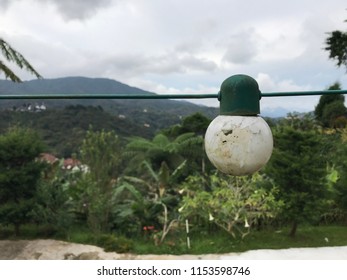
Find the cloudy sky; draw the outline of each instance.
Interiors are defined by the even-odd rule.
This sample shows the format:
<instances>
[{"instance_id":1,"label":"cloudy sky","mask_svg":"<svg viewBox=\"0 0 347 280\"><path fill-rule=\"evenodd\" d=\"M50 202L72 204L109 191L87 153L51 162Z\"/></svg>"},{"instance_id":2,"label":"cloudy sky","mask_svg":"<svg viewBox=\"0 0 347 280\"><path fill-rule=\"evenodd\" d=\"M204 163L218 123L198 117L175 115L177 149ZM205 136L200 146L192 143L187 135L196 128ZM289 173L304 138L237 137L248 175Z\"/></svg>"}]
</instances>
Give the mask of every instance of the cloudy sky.
<instances>
[{"instance_id":1,"label":"cloudy sky","mask_svg":"<svg viewBox=\"0 0 347 280\"><path fill-rule=\"evenodd\" d=\"M257 80L262 92L307 90L322 90L338 80L347 89L347 79L346 70L337 68L324 49L324 43L328 32L335 30L347 30L347 4L345 0L293 0L289 1L269 0L113 0L0 0L0 36L23 54L40 73L46 78L73 76L102 77L114 79L127 84L158 93L217 93L223 80L234 74L248 74ZM308 111L313 110L320 97L270 98L262 98L261 108L282 107L292 111ZM218 100L205 99L199 102L218 107ZM29 75L14 68L23 80L34 79Z\"/></svg>"}]
</instances>

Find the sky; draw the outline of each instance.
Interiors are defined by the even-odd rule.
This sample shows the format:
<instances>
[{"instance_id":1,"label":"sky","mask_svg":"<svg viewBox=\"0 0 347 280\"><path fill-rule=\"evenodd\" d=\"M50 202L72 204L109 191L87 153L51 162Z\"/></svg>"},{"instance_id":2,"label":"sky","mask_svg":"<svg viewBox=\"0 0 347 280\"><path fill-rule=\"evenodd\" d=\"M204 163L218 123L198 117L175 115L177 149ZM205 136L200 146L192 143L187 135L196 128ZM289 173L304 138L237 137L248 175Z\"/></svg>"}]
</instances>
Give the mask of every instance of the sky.
<instances>
[{"instance_id":1,"label":"sky","mask_svg":"<svg viewBox=\"0 0 347 280\"><path fill-rule=\"evenodd\" d=\"M262 92L317 90L325 89L337 81L341 83L343 89L347 88L346 68L337 68L335 61L329 59L329 54L324 49L328 33L335 30L347 31L347 4L345 0L293 0L289 1L267 0L129 0L0 0L0 36L24 56L44 78L54 78L70 76L79 76L109 78L146 90L158 93L217 93L222 82L230 76L237 74L246 74L256 79ZM260 104L261 109L272 109L280 107L290 111L306 112L314 110L320 96L309 97L263 97ZM36 78L22 70L12 67L24 81ZM210 106L219 106L218 101L214 99L192 100Z\"/></svg>"}]
</instances>

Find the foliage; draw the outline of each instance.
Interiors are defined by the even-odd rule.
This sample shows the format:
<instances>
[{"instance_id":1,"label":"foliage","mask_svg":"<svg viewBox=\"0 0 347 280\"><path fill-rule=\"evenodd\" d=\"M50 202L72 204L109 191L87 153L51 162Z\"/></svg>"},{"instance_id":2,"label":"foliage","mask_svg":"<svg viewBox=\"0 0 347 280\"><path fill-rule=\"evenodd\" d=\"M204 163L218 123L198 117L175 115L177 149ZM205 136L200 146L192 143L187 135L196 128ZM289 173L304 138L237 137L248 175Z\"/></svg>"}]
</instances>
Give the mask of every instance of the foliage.
<instances>
[{"instance_id":1,"label":"foliage","mask_svg":"<svg viewBox=\"0 0 347 280\"><path fill-rule=\"evenodd\" d=\"M293 128L294 129L305 131L319 131L322 129L321 128L315 119L312 113L298 114L300 113L289 113L286 118L279 121L278 122L273 128L272 128L275 132L277 128L289 126Z\"/></svg>"},{"instance_id":2,"label":"foliage","mask_svg":"<svg viewBox=\"0 0 347 280\"><path fill-rule=\"evenodd\" d=\"M160 245L164 240L172 228L177 222L177 215L174 213L179 201L177 190L174 186L176 180L175 179L179 174L186 164L185 160L181 165L172 172L164 161L158 171L155 171L151 165L147 162L142 162L149 176L146 180L134 177L124 177L121 182L115 194L118 196L125 190L129 191L131 195L126 201L129 207L125 208L118 208L118 215L124 218L125 216L129 219L133 220L133 224L137 222L139 229L145 229L149 228L156 233L152 236L156 245ZM121 205L125 206L127 205L121 202ZM126 211L128 209L131 211Z\"/></svg>"},{"instance_id":3,"label":"foliage","mask_svg":"<svg viewBox=\"0 0 347 280\"><path fill-rule=\"evenodd\" d=\"M35 200L35 204L33 208L30 212L30 215L35 223L47 226L49 227L59 235L67 236L70 228L72 227L74 220L72 200L69 195L69 188L72 187L73 178L74 174L62 169L62 162L52 165L46 168L45 175L38 184Z\"/></svg>"},{"instance_id":4,"label":"foliage","mask_svg":"<svg viewBox=\"0 0 347 280\"><path fill-rule=\"evenodd\" d=\"M34 202L34 198L36 191L37 185L44 167L42 163L36 160L43 150L43 144L37 134L33 131L25 128L13 127L7 133L0 135L0 222L6 224L15 224L15 233L18 234L21 225L29 220L28 214Z\"/></svg>"},{"instance_id":5,"label":"foliage","mask_svg":"<svg viewBox=\"0 0 347 280\"><path fill-rule=\"evenodd\" d=\"M325 50L329 52L329 58L333 59L337 61L336 63L338 67L343 66L347 67L347 33L337 30L336 31L330 32L325 42L326 44Z\"/></svg>"},{"instance_id":6,"label":"foliage","mask_svg":"<svg viewBox=\"0 0 347 280\"><path fill-rule=\"evenodd\" d=\"M328 226L313 226L303 225L298 231L297 236L293 238L288 237L288 227L270 228L266 228L258 231L254 230L244 240L231 238L229 234L224 231L217 228L208 233L202 232L200 228L195 232L190 234L192 247L188 249L185 243L185 234L175 236L176 245L173 247L165 244L161 246L153 246L141 238L134 240L135 245L133 253L140 254L173 254L177 255L184 254L220 254L234 252L243 252L251 250L268 249L283 249L292 248L315 247L338 246L347 246L346 235L346 227L330 225Z\"/></svg>"},{"instance_id":7,"label":"foliage","mask_svg":"<svg viewBox=\"0 0 347 280\"><path fill-rule=\"evenodd\" d=\"M140 137L136 137L129 139L129 142L126 147L128 158L133 157L129 164L138 168L138 164L142 162L146 159L152 164L155 169L159 169L164 161L170 169L176 169L184 160L189 159L199 154L201 155L201 149L203 141L202 136L196 136L191 131L178 136L172 140L167 136L161 133L157 134L151 141Z\"/></svg>"},{"instance_id":8,"label":"foliage","mask_svg":"<svg viewBox=\"0 0 347 280\"><path fill-rule=\"evenodd\" d=\"M346 162L347 154L347 148L346 144L347 138L347 128L343 128L345 129L340 130L340 137L338 141L334 142L334 147L332 161L334 165L331 173L333 172L335 173L331 175L335 175L333 184L332 185L335 191L334 202L336 207L335 212L339 213L339 215L346 224L347 220L347 172L346 174L347 166L347 160Z\"/></svg>"},{"instance_id":9,"label":"foliage","mask_svg":"<svg viewBox=\"0 0 347 280\"><path fill-rule=\"evenodd\" d=\"M344 104L345 99L342 94L328 94L321 96L319 102L315 108L314 114L317 120L325 127L344 127L347 123L346 116L347 110ZM338 83L331 85L328 90L337 90L341 89L341 85ZM344 122L340 119L343 118L346 120Z\"/></svg>"},{"instance_id":10,"label":"foliage","mask_svg":"<svg viewBox=\"0 0 347 280\"><path fill-rule=\"evenodd\" d=\"M193 132L199 135L204 135L208 126L210 125L211 119L207 118L207 117L200 113L196 113L191 115L184 118L182 122L182 128L184 132Z\"/></svg>"},{"instance_id":11,"label":"foliage","mask_svg":"<svg viewBox=\"0 0 347 280\"><path fill-rule=\"evenodd\" d=\"M37 78L41 78L40 74L36 71L24 57L24 56L14 49L5 41L1 38L0 39L0 49L5 59L10 62L14 62L15 64L21 68L23 68L29 72L29 73L34 74ZM4 64L2 60L0 60L0 72L4 73L6 78L10 78L13 82L21 82L21 80L9 67Z\"/></svg>"},{"instance_id":12,"label":"foliage","mask_svg":"<svg viewBox=\"0 0 347 280\"><path fill-rule=\"evenodd\" d=\"M108 189L108 185L113 182L110 181L112 180L116 181L121 172L122 166L122 145L118 136L114 131L106 131L94 132L91 127L87 133L82 145L80 153L82 162L88 166L92 179L96 181L100 186L102 188Z\"/></svg>"},{"instance_id":13,"label":"foliage","mask_svg":"<svg viewBox=\"0 0 347 280\"><path fill-rule=\"evenodd\" d=\"M162 228L160 232L155 235L155 243L158 245L162 243L167 235L171 229L177 222L177 218L173 213L174 208L178 205L177 192L173 186L175 181L175 177L180 173L186 164L186 161L185 161L179 166L171 173L167 164L163 162L157 174L148 163L144 162L149 172L154 180L154 184L156 185L156 191L154 201L155 204L161 206L163 210L162 215L160 215L158 220Z\"/></svg>"},{"instance_id":14,"label":"foliage","mask_svg":"<svg viewBox=\"0 0 347 280\"><path fill-rule=\"evenodd\" d=\"M71 157L72 154L77 152L80 148L88 130L92 126L94 131L114 131L121 139L132 136L153 137L155 130L151 128L147 128L131 119L120 119L99 107L91 106L80 106L82 105L71 106L61 109L51 109L47 104L48 110L37 113L5 110L5 111L0 110L0 132L5 131L9 125L16 124L34 129L41 137L47 145L48 151L59 157ZM25 109L29 104L29 100L26 104Z\"/></svg>"},{"instance_id":15,"label":"foliage","mask_svg":"<svg viewBox=\"0 0 347 280\"><path fill-rule=\"evenodd\" d=\"M116 236L112 234L105 234L98 237L97 242L96 242L98 246L100 246L104 248L105 252L109 252L126 253L132 250L134 246L133 242L132 240L122 236Z\"/></svg>"},{"instance_id":16,"label":"foliage","mask_svg":"<svg viewBox=\"0 0 347 280\"><path fill-rule=\"evenodd\" d=\"M198 112L184 118L180 123L163 130L162 133L171 138L176 137L183 134L190 133L194 133L198 141L189 149L186 150L190 153L185 155L187 160L190 162L189 166L189 170L187 170L187 174L191 174L200 168L202 173L208 172L214 168L210 162L207 158L204 148L203 141L203 137L211 121L211 120L202 114Z\"/></svg>"},{"instance_id":17,"label":"foliage","mask_svg":"<svg viewBox=\"0 0 347 280\"><path fill-rule=\"evenodd\" d=\"M0 209L0 227L13 228L5 224L19 219L53 231L63 238L78 239L82 242L97 244L109 250L120 252L148 250L148 246L158 245L155 252L187 253L186 236L182 222L186 218L191 226L192 252L199 252L206 246L211 250L231 251L235 248L247 248L248 241L258 248L266 247L269 241L263 237L259 238L263 244L254 245L257 234L266 233L276 239L273 226L291 225L291 234L295 234L299 223L297 240L301 239L301 233L309 222L319 225L340 222L346 215L346 144L346 128L322 128L312 114L289 114L285 120L278 120L273 125L275 145L273 156L265 170L267 175L257 173L249 177L230 177L220 174L211 174L199 166L204 155L201 132L206 124L204 117L197 114L183 119L182 123L158 133L153 138L137 137L125 139L118 135L118 131L111 126L116 119L97 107L72 106L61 111L65 128L60 132L72 138L58 138L53 141L69 142L69 154L74 153L87 167L84 171L72 172L61 169L59 165L40 169L41 180L36 180L27 198L2 202ZM43 125L48 129L59 130L59 120L54 120L54 113L44 112L37 114L18 112L11 112L13 119L8 118L9 114L2 112L3 123L22 121L27 117L33 128L38 124L42 129L39 115L46 115L48 122ZM323 117L327 107L337 101L341 103L341 99L328 95L320 110ZM94 115L97 122L105 125L88 126ZM20 149L10 148L19 152L26 141L22 136ZM74 229L80 230L79 237L73 236ZM0 199L7 198L0 187ZM52 140L52 135L46 133L44 138ZM5 152L0 148L0 162ZM16 177L25 177L21 171ZM0 179L6 178L0 171ZM222 244L229 243L226 249ZM281 241L285 238L281 232ZM85 118L81 123L78 118ZM247 234L247 239L242 241Z\"/></svg>"},{"instance_id":18,"label":"foliage","mask_svg":"<svg viewBox=\"0 0 347 280\"><path fill-rule=\"evenodd\" d=\"M115 185L120 174L122 165L121 155L122 149L118 136L112 131L108 132L104 131L96 132L89 130L83 142L81 149L81 161L88 166L89 171L81 176L78 183L75 194L76 199L83 208L87 216L87 220L90 227L95 233L103 232L108 230L110 226L109 222L113 204L112 198Z\"/></svg>"},{"instance_id":19,"label":"foliage","mask_svg":"<svg viewBox=\"0 0 347 280\"><path fill-rule=\"evenodd\" d=\"M147 236L141 237L137 236L130 239L131 244L129 251L134 254L169 254L173 255L192 254L218 254L234 252L241 252L260 249L281 249L292 248L315 247L338 246L346 246L346 226L326 225L314 226L304 225L298 229L297 237L291 238L287 236L288 227L271 227L256 231L251 231L245 240L234 239L227 233L223 230L215 229L208 233L200 230L190 233L192 247L188 249L185 243L186 239L186 234L184 232L170 236L166 242L160 246L153 246L153 242L149 242ZM102 246L100 241L101 237L96 238L92 232L82 227L76 227L71 230L68 241L70 242ZM22 226L20 239L31 239L47 237L41 227L31 224ZM0 239L11 238L12 226L6 227L0 225ZM117 238L122 238L117 234L112 234Z\"/></svg>"},{"instance_id":20,"label":"foliage","mask_svg":"<svg viewBox=\"0 0 347 280\"><path fill-rule=\"evenodd\" d=\"M180 124L175 125L163 130L164 134L170 137L176 137L182 134L190 132L194 132L197 135L204 135L209 124L212 121L201 113L197 112L184 118Z\"/></svg>"},{"instance_id":21,"label":"foliage","mask_svg":"<svg viewBox=\"0 0 347 280\"><path fill-rule=\"evenodd\" d=\"M224 178L219 175L215 174L206 179L199 176L190 176L182 186L184 194L179 211L183 218L192 219L197 216L205 222L213 223L220 227L235 237L240 234L242 238L247 235L252 227L268 219L275 217L276 213L281 207L281 202L276 202L274 196L277 190L273 187L269 190L265 190L265 186L272 183L265 177L257 173L251 177L232 177ZM204 190L204 185L208 185L210 191Z\"/></svg>"},{"instance_id":22,"label":"foliage","mask_svg":"<svg viewBox=\"0 0 347 280\"><path fill-rule=\"evenodd\" d=\"M155 213L153 207L153 202L146 196L148 195L146 186L142 180L131 177L127 177L123 178L120 178L117 184L112 198L117 202L117 207L112 208L112 228L127 236L134 236L139 235L142 231L143 227L155 223ZM129 221L133 221L130 224Z\"/></svg>"},{"instance_id":23,"label":"foliage","mask_svg":"<svg viewBox=\"0 0 347 280\"><path fill-rule=\"evenodd\" d=\"M293 224L290 235L294 236L299 223L319 220L326 201L327 190L324 184L325 174L326 176L324 156L321 152L321 135L314 130L304 130L287 125L278 126L274 131L274 136L275 148L271 159L266 168L266 172L274 181L279 190L277 198L283 200L284 206L282 213L282 219L286 219Z\"/></svg>"},{"instance_id":24,"label":"foliage","mask_svg":"<svg viewBox=\"0 0 347 280\"><path fill-rule=\"evenodd\" d=\"M152 139L158 131L170 125L180 122L176 114L161 116L165 114L150 111L134 113L130 105L115 107L115 105L110 109L103 107L92 105L69 105L64 108L54 108L50 100L44 101L47 107L47 111L38 112L37 113L25 111L30 104L33 106L36 104L29 100L19 101L22 103L15 103L5 100L0 104L0 108L5 106L6 110L0 110L0 132L5 131L10 126L14 124L18 124L25 127L29 127L38 132L47 145L47 151L54 154L59 157L69 157L80 149L83 140L90 126L96 131L113 131L125 142L124 138L135 137L141 137L145 139ZM193 153L196 157L204 155L199 146L199 152ZM179 135L170 135L163 133L172 140ZM5 104L10 102L7 107ZM110 101L106 104L110 105ZM147 124L150 126L143 126Z\"/></svg>"},{"instance_id":25,"label":"foliage","mask_svg":"<svg viewBox=\"0 0 347 280\"><path fill-rule=\"evenodd\" d=\"M346 108L342 102L333 102L328 104L327 104L325 108L324 109L322 118L323 126L328 127L338 128L342 128L346 126L347 122L346 113L347 112Z\"/></svg>"}]
</instances>

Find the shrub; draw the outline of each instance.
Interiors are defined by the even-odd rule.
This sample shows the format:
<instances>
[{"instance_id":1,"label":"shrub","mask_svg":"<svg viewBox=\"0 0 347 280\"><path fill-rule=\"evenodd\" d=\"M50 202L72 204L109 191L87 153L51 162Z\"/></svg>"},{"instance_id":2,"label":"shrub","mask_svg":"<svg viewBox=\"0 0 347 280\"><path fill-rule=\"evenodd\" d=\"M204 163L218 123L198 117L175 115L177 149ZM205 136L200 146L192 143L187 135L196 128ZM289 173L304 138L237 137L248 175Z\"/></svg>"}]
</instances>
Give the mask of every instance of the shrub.
<instances>
[{"instance_id":1,"label":"shrub","mask_svg":"<svg viewBox=\"0 0 347 280\"><path fill-rule=\"evenodd\" d=\"M104 248L105 252L111 252L124 253L128 252L132 250L134 246L133 241L123 236L116 236L112 234L104 234L99 237L97 241L97 245Z\"/></svg>"}]
</instances>

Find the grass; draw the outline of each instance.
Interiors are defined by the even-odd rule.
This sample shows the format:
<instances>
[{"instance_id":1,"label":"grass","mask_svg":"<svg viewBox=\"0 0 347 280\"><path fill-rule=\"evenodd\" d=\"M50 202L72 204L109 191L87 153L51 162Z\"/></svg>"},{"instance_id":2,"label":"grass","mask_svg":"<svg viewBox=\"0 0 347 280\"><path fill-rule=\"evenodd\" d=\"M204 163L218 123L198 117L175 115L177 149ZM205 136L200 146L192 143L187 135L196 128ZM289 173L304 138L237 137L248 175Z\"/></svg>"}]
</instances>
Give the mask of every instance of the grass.
<instances>
[{"instance_id":1,"label":"grass","mask_svg":"<svg viewBox=\"0 0 347 280\"><path fill-rule=\"evenodd\" d=\"M252 232L242 240L234 238L223 231L215 230L203 230L192 232L190 236L191 248L187 249L186 239L186 235L176 233L169 237L159 246L155 246L153 240L149 237L143 237L133 238L131 241L132 246L131 253L138 254L211 254L237 252L260 249L278 249L306 247L343 246L347 246L347 227L334 225L323 226L299 226L296 236L292 238L288 236L289 228L273 229L267 229ZM47 238L63 240L70 242L95 245L100 245L96 236L86 229L80 228L76 228L70 231L67 237L63 238L54 234L49 228L41 228L31 225L26 225L22 227L21 236L17 237L13 237L13 232L11 227L0 227L0 239L32 239Z\"/></svg>"},{"instance_id":2,"label":"grass","mask_svg":"<svg viewBox=\"0 0 347 280\"><path fill-rule=\"evenodd\" d=\"M135 241L134 253L139 254L206 254L219 253L242 252L250 250L263 249L283 249L288 248L311 247L338 246L347 246L347 226L321 226L317 227L307 226L303 226L298 229L297 235L293 238L288 236L289 229L285 228L278 230L264 230L253 232L246 236L243 240L239 239L235 239L227 233L221 231L217 231L213 233L208 233L204 232L190 236L191 242L191 249L187 249L186 239L182 237L176 237L176 239L170 239L161 246L155 246L149 241L145 242L142 240Z\"/></svg>"}]
</instances>

